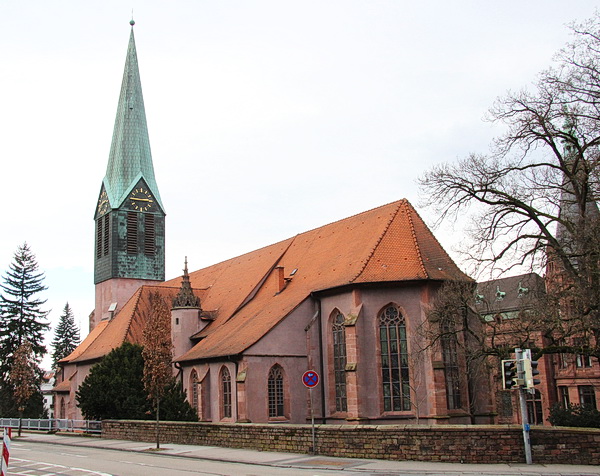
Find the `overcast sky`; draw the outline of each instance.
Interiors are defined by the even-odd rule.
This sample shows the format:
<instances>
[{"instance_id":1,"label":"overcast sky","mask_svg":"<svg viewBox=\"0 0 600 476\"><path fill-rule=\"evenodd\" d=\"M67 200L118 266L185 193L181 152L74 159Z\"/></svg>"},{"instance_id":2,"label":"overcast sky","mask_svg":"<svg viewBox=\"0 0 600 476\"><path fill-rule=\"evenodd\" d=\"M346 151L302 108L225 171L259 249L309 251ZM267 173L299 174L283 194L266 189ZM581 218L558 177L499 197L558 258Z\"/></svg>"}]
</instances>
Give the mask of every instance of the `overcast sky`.
<instances>
[{"instance_id":1,"label":"overcast sky","mask_svg":"<svg viewBox=\"0 0 600 476\"><path fill-rule=\"evenodd\" d=\"M192 271L289 237L296 234L405 197L432 223L431 213L420 209L416 178L436 163L455 160L472 152L485 152L499 128L482 120L497 95L529 85L570 37L566 24L592 17L596 2L585 0L472 1L330 0L131 1L5 0L0 2L0 196L3 214L0 231L0 273L4 275L19 244L28 241L51 288L45 294L53 326L68 300L87 335L87 317L94 307L93 260L93 215L108 158L133 9L137 50L156 178L167 214L166 278L180 276L185 255ZM435 232L446 249L460 262L452 247L460 238L460 230Z\"/></svg>"}]
</instances>

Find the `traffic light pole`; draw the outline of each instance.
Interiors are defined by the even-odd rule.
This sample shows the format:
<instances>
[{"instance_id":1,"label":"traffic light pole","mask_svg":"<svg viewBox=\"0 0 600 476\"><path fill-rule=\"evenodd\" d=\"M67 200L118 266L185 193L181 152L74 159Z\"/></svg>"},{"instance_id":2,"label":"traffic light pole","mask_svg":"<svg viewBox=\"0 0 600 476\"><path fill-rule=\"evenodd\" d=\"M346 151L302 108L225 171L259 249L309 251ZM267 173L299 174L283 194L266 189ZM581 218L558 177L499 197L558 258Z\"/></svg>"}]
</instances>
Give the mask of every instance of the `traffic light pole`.
<instances>
[{"instance_id":1,"label":"traffic light pole","mask_svg":"<svg viewBox=\"0 0 600 476\"><path fill-rule=\"evenodd\" d=\"M526 464L532 464L532 456L530 438L530 427L528 417L526 395L527 390L520 384L518 389L519 395L519 399L523 432L524 447L526 459ZM518 379L524 379L524 375L525 371L523 361L523 353L521 349L517 348L515 350L515 354L517 365L517 373Z\"/></svg>"}]
</instances>

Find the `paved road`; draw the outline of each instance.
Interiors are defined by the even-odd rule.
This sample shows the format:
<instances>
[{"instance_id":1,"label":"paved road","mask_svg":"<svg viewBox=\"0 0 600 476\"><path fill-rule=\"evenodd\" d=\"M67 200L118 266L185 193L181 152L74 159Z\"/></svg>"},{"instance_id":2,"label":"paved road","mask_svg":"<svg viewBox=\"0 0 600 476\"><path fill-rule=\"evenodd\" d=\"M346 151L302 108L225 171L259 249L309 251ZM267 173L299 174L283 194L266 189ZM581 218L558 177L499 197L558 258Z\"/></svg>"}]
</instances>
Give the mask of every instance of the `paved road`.
<instances>
[{"instance_id":1,"label":"paved road","mask_svg":"<svg viewBox=\"0 0 600 476\"><path fill-rule=\"evenodd\" d=\"M54 435L39 433L29 433L13 440L8 476L106 476L110 475L123 476L185 475L252 476L290 475L307 476L385 476L418 475L439 476L443 475L462 476L567 476L584 475L600 476L600 467L595 466L526 464L460 464L339 458L288 453L266 452L222 447L172 444L162 445L159 454L153 451L154 445L149 443L78 436L73 434Z\"/></svg>"},{"instance_id":2,"label":"paved road","mask_svg":"<svg viewBox=\"0 0 600 476\"><path fill-rule=\"evenodd\" d=\"M186 458L155 454L151 452L127 452L87 447L57 447L56 445L23 441L14 441L12 448L8 476L107 476L111 475L126 476L188 476L192 475L223 476L276 476L280 475L301 476L349 476L358 474L366 476L365 472L356 473L351 470L310 469L274 467L260 465Z\"/></svg>"}]
</instances>

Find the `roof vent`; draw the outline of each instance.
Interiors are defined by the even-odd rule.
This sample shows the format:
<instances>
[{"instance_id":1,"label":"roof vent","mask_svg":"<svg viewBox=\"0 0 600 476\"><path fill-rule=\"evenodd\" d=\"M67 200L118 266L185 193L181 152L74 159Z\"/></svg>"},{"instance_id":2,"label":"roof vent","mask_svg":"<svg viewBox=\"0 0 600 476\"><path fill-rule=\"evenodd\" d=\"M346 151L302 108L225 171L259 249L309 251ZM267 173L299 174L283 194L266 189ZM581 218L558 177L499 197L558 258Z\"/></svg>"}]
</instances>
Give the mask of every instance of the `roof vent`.
<instances>
[{"instance_id":1,"label":"roof vent","mask_svg":"<svg viewBox=\"0 0 600 476\"><path fill-rule=\"evenodd\" d=\"M114 303L111 303L108 309L109 316L109 320L112 320L117 307L117 302L112 302Z\"/></svg>"}]
</instances>

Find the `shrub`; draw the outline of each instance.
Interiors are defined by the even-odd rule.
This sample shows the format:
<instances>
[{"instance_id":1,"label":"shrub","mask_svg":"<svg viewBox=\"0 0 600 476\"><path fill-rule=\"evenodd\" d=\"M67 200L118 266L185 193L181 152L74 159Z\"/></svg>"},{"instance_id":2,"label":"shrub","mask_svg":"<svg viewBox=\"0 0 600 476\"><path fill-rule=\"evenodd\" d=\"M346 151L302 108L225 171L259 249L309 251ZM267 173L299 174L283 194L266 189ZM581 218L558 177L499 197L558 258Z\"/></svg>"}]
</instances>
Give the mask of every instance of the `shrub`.
<instances>
[{"instance_id":1,"label":"shrub","mask_svg":"<svg viewBox=\"0 0 600 476\"><path fill-rule=\"evenodd\" d=\"M596 428L600 428L600 411L589 407L574 404L570 404L566 407L560 404L556 404L551 408L548 420L553 426L581 427Z\"/></svg>"}]
</instances>

